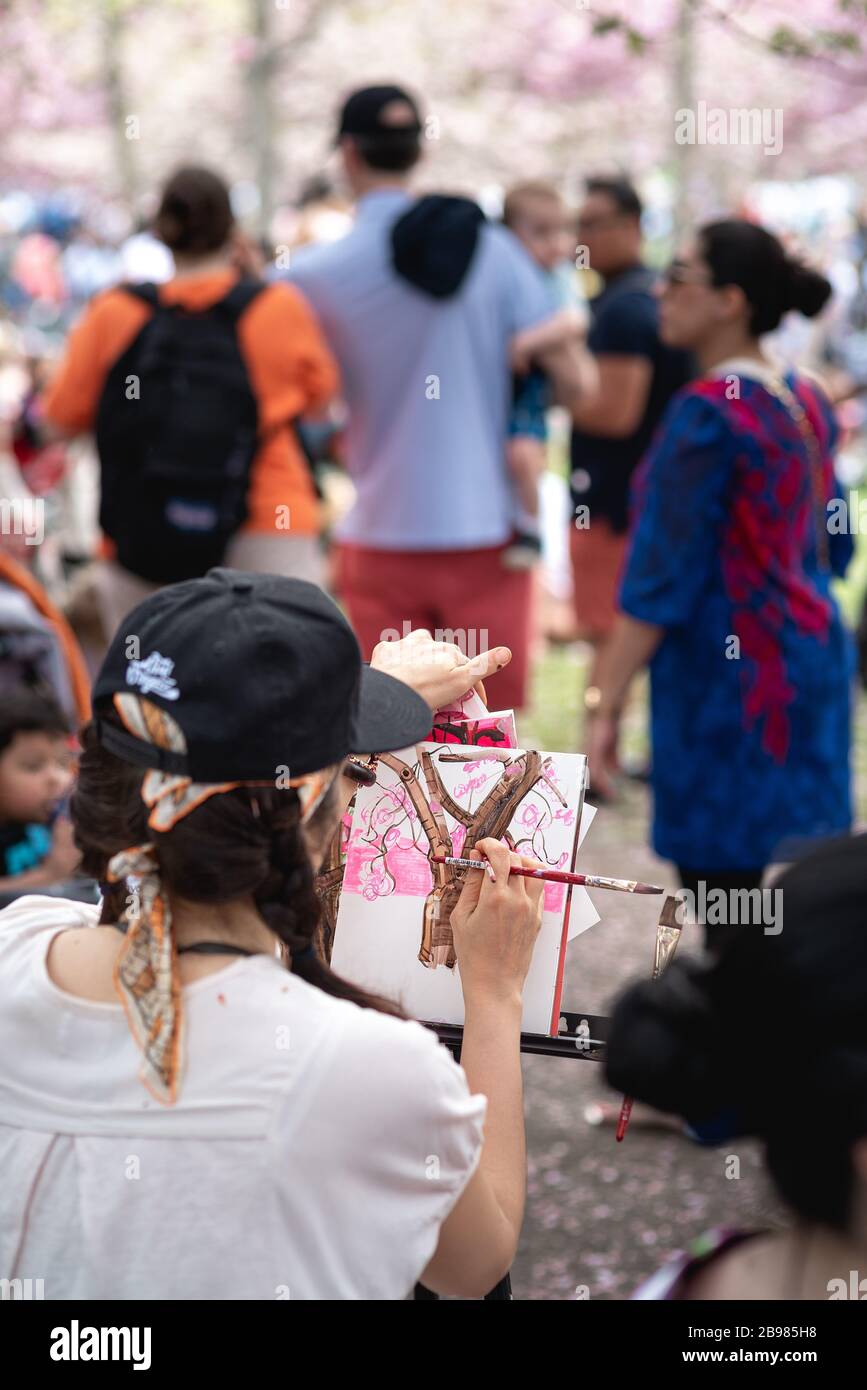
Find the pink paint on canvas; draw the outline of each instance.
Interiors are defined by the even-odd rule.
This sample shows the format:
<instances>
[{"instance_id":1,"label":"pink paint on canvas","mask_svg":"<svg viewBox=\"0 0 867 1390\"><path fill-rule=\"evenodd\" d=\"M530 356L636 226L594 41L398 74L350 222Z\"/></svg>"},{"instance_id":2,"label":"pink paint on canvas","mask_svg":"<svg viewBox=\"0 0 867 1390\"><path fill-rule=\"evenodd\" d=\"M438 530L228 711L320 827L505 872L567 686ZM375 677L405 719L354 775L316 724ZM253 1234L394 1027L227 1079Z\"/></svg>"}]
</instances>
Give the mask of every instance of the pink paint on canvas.
<instances>
[{"instance_id":1,"label":"pink paint on canvas","mask_svg":"<svg viewBox=\"0 0 867 1390\"><path fill-rule=\"evenodd\" d=\"M427 856L411 840L388 832L379 845L352 838L348 848L344 873L343 891L357 894L369 901L395 893L404 896L426 897L432 886L432 874Z\"/></svg>"},{"instance_id":2,"label":"pink paint on canvas","mask_svg":"<svg viewBox=\"0 0 867 1390\"><path fill-rule=\"evenodd\" d=\"M380 757L376 785L359 788L348 846L332 963L348 978L400 1000L404 1008L417 1017L445 1022L463 1022L463 1005L454 940L448 925L467 872L430 863L431 853L466 858L467 844L488 833L507 838L521 854L553 867L569 867L574 853L577 814L586 765L580 756L508 750L480 743L459 745L446 735L442 740ZM546 1031L559 1005L559 974L570 890L564 884L543 884L543 920L524 994L524 1031Z\"/></svg>"},{"instance_id":3,"label":"pink paint on canvas","mask_svg":"<svg viewBox=\"0 0 867 1390\"><path fill-rule=\"evenodd\" d=\"M459 710L437 711L429 740L438 743L451 743L484 747L513 748L517 746L516 724L513 711L493 712L471 719Z\"/></svg>"},{"instance_id":4,"label":"pink paint on canvas","mask_svg":"<svg viewBox=\"0 0 867 1390\"><path fill-rule=\"evenodd\" d=\"M543 897L543 910L558 913L562 911L564 905L567 888L566 884L546 882L544 886Z\"/></svg>"}]
</instances>

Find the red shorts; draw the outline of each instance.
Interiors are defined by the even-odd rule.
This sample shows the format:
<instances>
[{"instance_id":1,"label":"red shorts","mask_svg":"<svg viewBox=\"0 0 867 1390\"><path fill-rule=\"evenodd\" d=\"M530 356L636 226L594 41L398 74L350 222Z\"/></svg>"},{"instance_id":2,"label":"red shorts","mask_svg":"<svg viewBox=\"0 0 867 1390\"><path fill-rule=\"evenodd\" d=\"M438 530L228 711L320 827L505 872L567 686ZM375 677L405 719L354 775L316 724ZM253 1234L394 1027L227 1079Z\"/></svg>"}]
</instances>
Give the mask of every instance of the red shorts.
<instances>
[{"instance_id":1,"label":"red shorts","mask_svg":"<svg viewBox=\"0 0 867 1390\"><path fill-rule=\"evenodd\" d=\"M530 571L505 569L502 559L505 547L458 551L389 551L342 543L336 547L336 585L367 661L378 641L401 638L414 629L427 628L437 640L456 642L469 658L500 644L510 647L513 660L500 672L484 681L490 709L522 708L527 703L533 575Z\"/></svg>"},{"instance_id":2,"label":"red shorts","mask_svg":"<svg viewBox=\"0 0 867 1390\"><path fill-rule=\"evenodd\" d=\"M590 640L606 636L611 630L618 613L617 596L628 543L628 534L614 532L605 520L593 520L587 529L570 528L570 552L573 582L573 599L579 638Z\"/></svg>"}]
</instances>

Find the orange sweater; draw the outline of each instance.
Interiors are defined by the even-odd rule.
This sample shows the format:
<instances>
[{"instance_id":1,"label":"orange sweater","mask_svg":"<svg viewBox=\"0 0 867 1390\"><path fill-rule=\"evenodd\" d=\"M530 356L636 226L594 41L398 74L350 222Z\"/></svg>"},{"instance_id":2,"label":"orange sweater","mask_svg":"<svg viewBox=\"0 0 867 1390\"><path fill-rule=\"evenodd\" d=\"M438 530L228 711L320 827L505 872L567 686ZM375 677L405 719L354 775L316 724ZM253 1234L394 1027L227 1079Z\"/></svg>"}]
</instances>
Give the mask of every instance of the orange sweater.
<instances>
[{"instance_id":1,"label":"orange sweater","mask_svg":"<svg viewBox=\"0 0 867 1390\"><path fill-rule=\"evenodd\" d=\"M50 600L42 587L29 571L9 555L0 551L0 580L22 590L31 600L39 613L47 620L57 639L65 662L78 717L82 724L90 718L90 682L85 662L73 632L66 619Z\"/></svg>"},{"instance_id":2,"label":"orange sweater","mask_svg":"<svg viewBox=\"0 0 867 1390\"><path fill-rule=\"evenodd\" d=\"M319 528L319 508L309 470L288 421L304 412L319 410L335 395L338 385L338 371L310 307L296 288L279 283L267 286L243 313L238 325L239 345L259 407L259 427L264 439L253 462L248 499L249 516L243 531L274 533L278 507L288 505L292 534L315 534ZM70 335L63 361L41 400L46 420L70 435L92 429L101 393L112 366L127 349L152 312L146 304L117 288L96 296ZM179 303L192 310L203 310L224 297L238 276L228 269L169 282L158 289L162 303Z\"/></svg>"}]
</instances>

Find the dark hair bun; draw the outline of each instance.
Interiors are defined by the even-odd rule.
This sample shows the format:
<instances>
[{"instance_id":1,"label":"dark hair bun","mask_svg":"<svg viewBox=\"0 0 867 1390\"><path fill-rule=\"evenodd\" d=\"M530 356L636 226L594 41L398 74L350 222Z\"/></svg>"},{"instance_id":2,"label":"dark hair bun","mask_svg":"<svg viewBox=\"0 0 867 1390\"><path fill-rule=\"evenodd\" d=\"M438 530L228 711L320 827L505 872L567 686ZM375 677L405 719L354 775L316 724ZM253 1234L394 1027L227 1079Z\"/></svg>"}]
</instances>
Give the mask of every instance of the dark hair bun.
<instances>
[{"instance_id":1,"label":"dark hair bun","mask_svg":"<svg viewBox=\"0 0 867 1390\"><path fill-rule=\"evenodd\" d=\"M700 234L704 257L711 271L712 283L717 287L738 286L743 292L750 308L749 323L750 331L756 338L775 330L786 312L796 310L808 317L817 315L831 296L832 288L827 279L789 256L778 238L761 226L739 219L730 219L704 225Z\"/></svg>"},{"instance_id":2,"label":"dark hair bun","mask_svg":"<svg viewBox=\"0 0 867 1390\"><path fill-rule=\"evenodd\" d=\"M789 307L809 318L815 317L824 307L832 294L832 286L824 276L795 260L789 260L788 265L790 286L789 291Z\"/></svg>"}]
</instances>

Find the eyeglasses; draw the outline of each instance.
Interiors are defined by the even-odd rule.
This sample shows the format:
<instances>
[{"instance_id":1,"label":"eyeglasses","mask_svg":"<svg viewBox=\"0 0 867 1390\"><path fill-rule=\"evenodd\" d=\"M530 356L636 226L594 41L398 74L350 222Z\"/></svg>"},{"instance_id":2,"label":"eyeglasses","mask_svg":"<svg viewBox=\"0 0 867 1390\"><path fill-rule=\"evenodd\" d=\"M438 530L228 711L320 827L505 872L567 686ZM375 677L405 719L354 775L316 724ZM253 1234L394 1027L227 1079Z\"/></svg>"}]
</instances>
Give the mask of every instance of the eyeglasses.
<instances>
[{"instance_id":1,"label":"eyeglasses","mask_svg":"<svg viewBox=\"0 0 867 1390\"><path fill-rule=\"evenodd\" d=\"M576 226L581 233L594 232L623 220L626 214L618 212L605 213L597 216L578 216L576 220Z\"/></svg>"},{"instance_id":2,"label":"eyeglasses","mask_svg":"<svg viewBox=\"0 0 867 1390\"><path fill-rule=\"evenodd\" d=\"M661 282L667 286L690 285L696 285L708 288L713 288L712 282L705 272L697 270L681 260L673 260L661 274Z\"/></svg>"}]
</instances>

